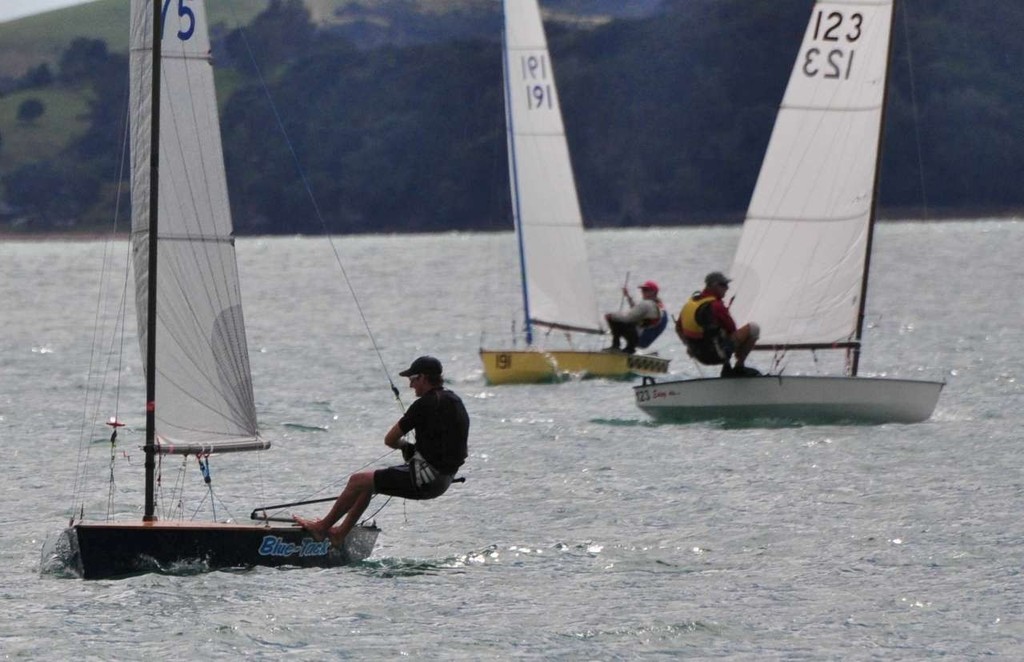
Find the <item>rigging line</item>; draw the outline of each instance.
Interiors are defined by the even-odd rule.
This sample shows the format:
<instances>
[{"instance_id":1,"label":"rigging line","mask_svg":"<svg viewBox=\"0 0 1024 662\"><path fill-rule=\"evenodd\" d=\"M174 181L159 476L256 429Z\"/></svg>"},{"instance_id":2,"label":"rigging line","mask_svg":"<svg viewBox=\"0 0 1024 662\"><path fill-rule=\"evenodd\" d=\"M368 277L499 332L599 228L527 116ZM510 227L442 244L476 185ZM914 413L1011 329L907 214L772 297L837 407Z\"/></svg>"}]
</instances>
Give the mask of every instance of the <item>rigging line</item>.
<instances>
[{"instance_id":1,"label":"rigging line","mask_svg":"<svg viewBox=\"0 0 1024 662\"><path fill-rule=\"evenodd\" d=\"M122 184L126 167L130 132L128 119L129 103L122 96L122 136L117 181L117 193L109 238L105 245L102 258L94 321L93 335L90 347L90 355L83 408L82 424L79 435L79 445L77 453L77 469L71 497L71 516L73 520L77 500L88 473L88 459L91 447L85 440L87 422L89 418L90 406L89 400L94 377L93 370L97 360L96 355L100 340L98 336L102 311L104 284L107 280L107 267L120 218ZM96 420L104 392L105 376L100 378L99 393L95 395L95 410L89 430L90 439L95 433ZM124 295L127 287L128 272L126 268L122 296L121 308L122 312L122 348L124 335L123 328ZM121 364L118 364L116 393L119 393ZM115 419L117 410L117 399L115 394ZM128 255L130 259L130 242L128 242ZM119 358L123 356L123 352L115 353ZM126 83L125 94L129 87Z\"/></svg>"},{"instance_id":2,"label":"rigging line","mask_svg":"<svg viewBox=\"0 0 1024 662\"><path fill-rule=\"evenodd\" d=\"M911 105L914 118L914 128L917 152L919 181L921 189L923 211L926 218L930 216L924 172L922 145L920 131L920 122L918 116L918 107L910 36L909 31L909 15L908 10L909 0L905 0L898 4L902 10L904 35L907 54L907 63L911 100Z\"/></svg>"},{"instance_id":3,"label":"rigging line","mask_svg":"<svg viewBox=\"0 0 1024 662\"><path fill-rule=\"evenodd\" d=\"M383 511L385 507L389 505L391 501L394 497L390 495L386 495L387 497L384 501L379 508L369 515L367 516L363 516L360 521L363 523L375 519L377 515Z\"/></svg>"},{"instance_id":4,"label":"rigging line","mask_svg":"<svg viewBox=\"0 0 1024 662\"><path fill-rule=\"evenodd\" d=\"M400 396L399 390L392 379L351 280L344 265L336 245L330 234L309 180L295 150L293 143L289 138L284 124L259 65L255 57L244 27L236 14L235 19L239 26L238 30L246 49L262 90L268 102L303 185L313 207L315 215L332 250L346 285L351 295L369 339L396 401L403 412L405 408Z\"/></svg>"},{"instance_id":5,"label":"rigging line","mask_svg":"<svg viewBox=\"0 0 1024 662\"><path fill-rule=\"evenodd\" d=\"M389 455L399 449L390 449L389 451L363 465L344 477L320 488L304 497L300 498L298 502L282 504L261 508L257 508L252 512L261 512L278 511L290 506L312 503L311 498L318 495L348 479L352 475L370 466L379 462ZM337 499L340 493L329 497L329 500ZM377 512L381 512L379 508Z\"/></svg>"}]
</instances>

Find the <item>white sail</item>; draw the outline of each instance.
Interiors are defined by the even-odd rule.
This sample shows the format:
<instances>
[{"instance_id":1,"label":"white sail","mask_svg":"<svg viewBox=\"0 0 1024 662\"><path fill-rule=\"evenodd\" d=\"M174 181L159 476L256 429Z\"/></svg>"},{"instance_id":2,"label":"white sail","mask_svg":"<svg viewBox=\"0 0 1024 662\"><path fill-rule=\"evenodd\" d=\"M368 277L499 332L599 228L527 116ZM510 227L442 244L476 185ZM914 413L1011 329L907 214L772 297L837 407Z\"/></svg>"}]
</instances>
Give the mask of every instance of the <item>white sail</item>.
<instances>
[{"instance_id":1,"label":"white sail","mask_svg":"<svg viewBox=\"0 0 1024 662\"><path fill-rule=\"evenodd\" d=\"M738 324L756 320L761 326L760 344L826 344L855 340L872 213L876 165L880 135L892 14L892 0L830 0L817 2L796 59L754 191L731 270L733 302L732 313Z\"/></svg>"},{"instance_id":2,"label":"white sail","mask_svg":"<svg viewBox=\"0 0 1024 662\"><path fill-rule=\"evenodd\" d=\"M224 167L205 9L202 0L165 3L161 74L156 349L156 434L160 452L190 453L247 450L269 447L258 435ZM148 284L152 53L152 0L132 0L131 52L132 240L140 339L144 360L146 352Z\"/></svg>"},{"instance_id":3,"label":"white sail","mask_svg":"<svg viewBox=\"0 0 1024 662\"><path fill-rule=\"evenodd\" d=\"M601 325L590 273L582 221L552 66L537 0L504 0L505 30L505 91L513 207L524 279L527 314L534 323L595 332L600 331Z\"/></svg>"}]
</instances>

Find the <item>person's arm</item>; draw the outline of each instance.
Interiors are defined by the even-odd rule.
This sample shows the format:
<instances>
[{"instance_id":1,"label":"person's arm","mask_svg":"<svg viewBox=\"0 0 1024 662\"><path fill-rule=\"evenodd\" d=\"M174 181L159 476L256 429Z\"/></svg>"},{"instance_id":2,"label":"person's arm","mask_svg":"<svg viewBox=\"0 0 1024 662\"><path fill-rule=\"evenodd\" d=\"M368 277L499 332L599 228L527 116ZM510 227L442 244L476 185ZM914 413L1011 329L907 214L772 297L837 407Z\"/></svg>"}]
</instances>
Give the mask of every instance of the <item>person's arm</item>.
<instances>
[{"instance_id":1,"label":"person's arm","mask_svg":"<svg viewBox=\"0 0 1024 662\"><path fill-rule=\"evenodd\" d=\"M401 425L401 421L394 424L390 430L386 433L384 441L387 446L400 450L405 461L408 462L415 452L415 444L411 443L404 439L405 434L402 430Z\"/></svg>"},{"instance_id":2,"label":"person's arm","mask_svg":"<svg viewBox=\"0 0 1024 662\"><path fill-rule=\"evenodd\" d=\"M401 430L400 422L396 422L389 430L386 434L384 440L385 444L390 447L395 449L399 449L403 446L410 443L403 439L405 433Z\"/></svg>"},{"instance_id":3,"label":"person's arm","mask_svg":"<svg viewBox=\"0 0 1024 662\"><path fill-rule=\"evenodd\" d=\"M634 301L629 291L628 287L623 286L622 291L623 295L630 307L634 306Z\"/></svg>"},{"instance_id":4,"label":"person's arm","mask_svg":"<svg viewBox=\"0 0 1024 662\"><path fill-rule=\"evenodd\" d=\"M715 316L719 323L719 326L730 336L736 332L736 325L728 309L721 300L716 300L712 305Z\"/></svg>"},{"instance_id":5,"label":"person's arm","mask_svg":"<svg viewBox=\"0 0 1024 662\"><path fill-rule=\"evenodd\" d=\"M623 321L635 324L639 324L647 317L648 309L648 300L641 300L640 302L633 306L623 314Z\"/></svg>"}]
</instances>

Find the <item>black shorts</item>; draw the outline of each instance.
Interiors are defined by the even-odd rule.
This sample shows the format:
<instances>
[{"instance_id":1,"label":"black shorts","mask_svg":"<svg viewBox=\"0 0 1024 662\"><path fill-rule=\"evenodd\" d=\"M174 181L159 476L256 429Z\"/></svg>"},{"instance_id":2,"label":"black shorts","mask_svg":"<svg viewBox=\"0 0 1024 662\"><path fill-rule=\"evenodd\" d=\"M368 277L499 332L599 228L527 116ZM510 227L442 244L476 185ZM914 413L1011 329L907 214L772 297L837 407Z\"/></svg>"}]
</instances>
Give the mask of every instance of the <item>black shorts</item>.
<instances>
[{"instance_id":1,"label":"black shorts","mask_svg":"<svg viewBox=\"0 0 1024 662\"><path fill-rule=\"evenodd\" d=\"M374 489L376 493L415 500L422 500L435 498L442 495L448 488L452 481L452 477L442 473L432 482L418 489L415 484L409 464L404 464L381 469L374 471Z\"/></svg>"},{"instance_id":2,"label":"black shorts","mask_svg":"<svg viewBox=\"0 0 1024 662\"><path fill-rule=\"evenodd\" d=\"M689 355L699 362L706 365L718 365L726 363L732 352L729 341L720 337L717 341L709 336L696 341L687 341L686 346ZM725 347L718 347L721 343Z\"/></svg>"}]
</instances>

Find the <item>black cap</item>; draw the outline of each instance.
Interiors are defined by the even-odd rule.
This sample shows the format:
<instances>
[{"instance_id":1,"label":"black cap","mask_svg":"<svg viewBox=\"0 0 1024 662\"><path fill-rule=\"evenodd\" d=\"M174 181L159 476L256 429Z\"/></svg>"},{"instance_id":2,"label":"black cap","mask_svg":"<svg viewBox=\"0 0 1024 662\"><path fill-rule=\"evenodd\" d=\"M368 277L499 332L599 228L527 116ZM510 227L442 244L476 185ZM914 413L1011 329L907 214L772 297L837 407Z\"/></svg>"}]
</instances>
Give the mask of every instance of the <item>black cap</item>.
<instances>
[{"instance_id":1,"label":"black cap","mask_svg":"<svg viewBox=\"0 0 1024 662\"><path fill-rule=\"evenodd\" d=\"M439 360L431 356L420 356L413 361L409 368L399 373L400 376L407 377L418 374L442 375L442 365Z\"/></svg>"}]
</instances>

